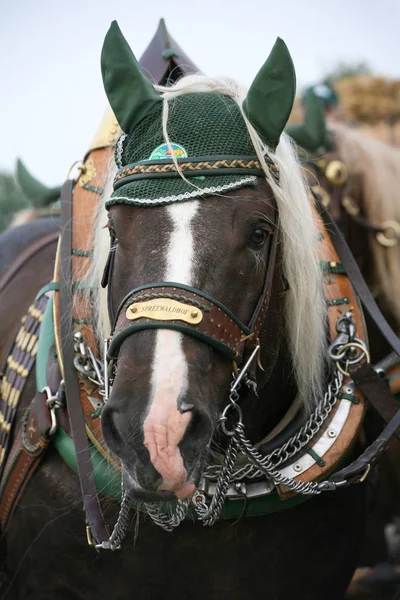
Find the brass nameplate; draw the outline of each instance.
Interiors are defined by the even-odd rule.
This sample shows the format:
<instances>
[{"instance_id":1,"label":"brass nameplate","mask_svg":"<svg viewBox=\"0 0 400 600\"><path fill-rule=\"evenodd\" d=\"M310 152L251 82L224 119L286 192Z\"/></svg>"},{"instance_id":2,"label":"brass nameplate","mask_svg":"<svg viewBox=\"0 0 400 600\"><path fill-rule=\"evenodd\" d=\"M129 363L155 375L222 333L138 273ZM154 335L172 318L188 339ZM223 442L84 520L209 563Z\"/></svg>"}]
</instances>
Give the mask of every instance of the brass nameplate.
<instances>
[{"instance_id":1,"label":"brass nameplate","mask_svg":"<svg viewBox=\"0 0 400 600\"><path fill-rule=\"evenodd\" d=\"M174 320L180 320L190 324L196 324L200 323L203 317L203 313L199 308L174 300L166 298L154 299L142 302L138 302L128 307L126 314L126 319L133 320L144 318L155 320L169 321Z\"/></svg>"}]
</instances>

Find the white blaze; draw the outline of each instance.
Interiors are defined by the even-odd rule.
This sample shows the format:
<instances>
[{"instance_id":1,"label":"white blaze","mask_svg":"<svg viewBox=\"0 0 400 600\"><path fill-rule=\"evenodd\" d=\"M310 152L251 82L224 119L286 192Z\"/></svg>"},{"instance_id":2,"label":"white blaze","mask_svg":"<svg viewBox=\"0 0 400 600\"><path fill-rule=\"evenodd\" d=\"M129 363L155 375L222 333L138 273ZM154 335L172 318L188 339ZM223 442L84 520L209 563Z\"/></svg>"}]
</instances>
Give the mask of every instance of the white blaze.
<instances>
[{"instance_id":1,"label":"white blaze","mask_svg":"<svg viewBox=\"0 0 400 600\"><path fill-rule=\"evenodd\" d=\"M177 409L177 399L185 394L188 384L188 367L182 344L183 334L175 331L159 329L156 335L155 350L152 369L149 411L144 423L145 444L149 450L152 463L164 478L163 487L167 489L179 489L185 483L186 473L180 453L177 447L183 435L190 418L190 413L181 414ZM194 260L194 246L191 223L199 207L199 201L192 201L179 204L174 204L166 209L173 224L173 228L167 249L165 281L181 283L191 286Z\"/></svg>"}]
</instances>

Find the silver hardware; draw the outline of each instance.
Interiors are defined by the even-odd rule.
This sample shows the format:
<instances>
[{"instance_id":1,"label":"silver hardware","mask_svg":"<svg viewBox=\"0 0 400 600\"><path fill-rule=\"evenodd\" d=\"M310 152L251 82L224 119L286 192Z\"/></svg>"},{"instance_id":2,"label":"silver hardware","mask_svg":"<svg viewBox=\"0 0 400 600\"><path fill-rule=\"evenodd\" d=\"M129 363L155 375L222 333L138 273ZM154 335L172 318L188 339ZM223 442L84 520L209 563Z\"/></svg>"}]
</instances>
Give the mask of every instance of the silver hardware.
<instances>
[{"instance_id":1,"label":"silver hardware","mask_svg":"<svg viewBox=\"0 0 400 600\"><path fill-rule=\"evenodd\" d=\"M232 429L232 431L229 431L226 426L226 422L228 418L229 411L235 413L236 411L237 421L238 423L242 423L242 411L239 405L235 401L231 401L231 403L226 406L220 418L219 422L222 430L225 435L230 436L234 434L235 429Z\"/></svg>"},{"instance_id":2,"label":"silver hardware","mask_svg":"<svg viewBox=\"0 0 400 600\"><path fill-rule=\"evenodd\" d=\"M240 371L234 382L233 386L231 388L231 392L235 391L238 387L241 381L245 375L248 369L255 358L257 354L260 349L260 345L257 345L242 369Z\"/></svg>"},{"instance_id":3,"label":"silver hardware","mask_svg":"<svg viewBox=\"0 0 400 600\"><path fill-rule=\"evenodd\" d=\"M100 409L103 405L103 403L97 398L91 397L93 396L88 396L88 398L93 408L96 410Z\"/></svg>"},{"instance_id":4,"label":"silver hardware","mask_svg":"<svg viewBox=\"0 0 400 600\"><path fill-rule=\"evenodd\" d=\"M166 531L170 531L179 525L186 516L191 504L203 526L212 526L219 517L227 497L235 498L252 497L270 492L277 486L283 485L293 492L306 495L317 495L324 491L331 491L346 484L346 481L336 482L303 482L283 475L277 468L281 465L296 457L300 452L320 430L330 414L337 401L337 395L343 383L344 376L340 369L344 361L345 367L353 361L357 362L361 359L354 355L352 345L357 343L366 349L364 342L356 338L356 326L351 313L347 313L339 319L336 328L339 334L329 349L329 355L335 364L332 379L325 394L301 429L281 447L277 448L268 455L262 455L251 443L245 435L242 412L238 403L240 385L242 381L247 384L246 372L260 348L255 349L237 377L232 382L228 404L224 409L218 424L229 440L222 464L210 465L204 470L201 486L196 492L191 500L179 500L173 505L161 508L158 504L145 504L146 511L152 520ZM124 493L118 520L110 539L97 547L113 550L119 548L126 531L129 507L128 496ZM104 397L106 401L109 397L108 340L104 341ZM247 460L243 466L237 467L237 459L239 455ZM337 437L337 432L332 428L327 431L328 437ZM347 393L354 392L354 386L350 383L345 385ZM233 417L231 429L226 428L228 416ZM302 472L302 466L298 463L293 467L296 472ZM82 360L78 365L82 367Z\"/></svg>"},{"instance_id":5,"label":"silver hardware","mask_svg":"<svg viewBox=\"0 0 400 600\"><path fill-rule=\"evenodd\" d=\"M48 433L49 436L53 436L56 432L57 428L57 424L56 411L60 406L59 400L58 393L53 394L49 386L45 386L41 391L43 393L47 396L46 400L46 404L49 409L51 418L51 425L50 429Z\"/></svg>"},{"instance_id":6,"label":"silver hardware","mask_svg":"<svg viewBox=\"0 0 400 600\"><path fill-rule=\"evenodd\" d=\"M74 348L75 354L74 361L74 366L82 378L87 379L96 385L100 396L105 396L105 387L108 383L107 378L104 377L103 364L100 360L95 357L93 352L86 342L82 332L78 331L74 333Z\"/></svg>"},{"instance_id":7,"label":"silver hardware","mask_svg":"<svg viewBox=\"0 0 400 600\"><path fill-rule=\"evenodd\" d=\"M238 481L228 487L226 496L231 500L243 499L243 495L245 494L247 498L255 498L264 496L272 492L275 487L274 483L264 479L256 482L251 481L241 482L243 481ZM206 479L202 478L199 485L199 489L203 491L209 496L214 496L216 489L216 483Z\"/></svg>"},{"instance_id":8,"label":"silver hardware","mask_svg":"<svg viewBox=\"0 0 400 600\"><path fill-rule=\"evenodd\" d=\"M117 521L111 534L109 540L105 541L95 546L96 549L101 549L114 551L120 549L122 542L126 535L130 522L129 516L131 500L127 492L125 492L123 484L123 477L121 477L121 485L122 499L119 513Z\"/></svg>"}]
</instances>

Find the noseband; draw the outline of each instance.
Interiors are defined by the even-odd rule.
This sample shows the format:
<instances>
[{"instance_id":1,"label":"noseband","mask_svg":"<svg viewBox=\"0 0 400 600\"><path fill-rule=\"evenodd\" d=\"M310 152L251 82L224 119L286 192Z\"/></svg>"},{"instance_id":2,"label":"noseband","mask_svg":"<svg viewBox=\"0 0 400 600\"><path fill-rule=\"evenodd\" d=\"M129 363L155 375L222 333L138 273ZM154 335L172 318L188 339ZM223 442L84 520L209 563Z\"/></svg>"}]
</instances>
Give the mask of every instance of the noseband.
<instances>
[{"instance_id":1,"label":"noseband","mask_svg":"<svg viewBox=\"0 0 400 600\"><path fill-rule=\"evenodd\" d=\"M262 291L247 326L240 321L229 309L216 299L201 290L179 283L171 282L150 283L131 290L123 299L115 313L113 308L111 286L114 263L116 238L112 236L110 252L103 275L102 286L108 287L107 294L108 309L112 328L107 357L109 364L117 360L121 346L126 339L138 331L149 329L169 329L189 335L209 345L223 356L239 365L254 349L258 343L259 333L269 306L275 265L278 237L276 226L276 216L273 230L268 240L268 259Z\"/></svg>"}]
</instances>

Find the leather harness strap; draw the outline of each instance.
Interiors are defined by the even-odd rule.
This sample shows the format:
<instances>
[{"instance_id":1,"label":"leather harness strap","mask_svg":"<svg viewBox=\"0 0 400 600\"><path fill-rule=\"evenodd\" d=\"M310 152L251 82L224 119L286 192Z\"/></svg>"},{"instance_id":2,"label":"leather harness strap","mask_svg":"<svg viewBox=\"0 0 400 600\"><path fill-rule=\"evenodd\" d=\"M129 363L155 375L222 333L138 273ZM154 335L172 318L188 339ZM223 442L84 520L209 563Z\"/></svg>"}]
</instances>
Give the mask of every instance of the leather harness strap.
<instances>
[{"instance_id":1,"label":"leather harness strap","mask_svg":"<svg viewBox=\"0 0 400 600\"><path fill-rule=\"evenodd\" d=\"M394 351L400 356L400 339L394 332L381 312L374 299L347 244L340 230L326 209L321 204L318 198L314 195L318 206L320 214L331 236L332 241L346 272L360 299L364 307L375 323L382 335L386 340Z\"/></svg>"},{"instance_id":2,"label":"leather harness strap","mask_svg":"<svg viewBox=\"0 0 400 600\"><path fill-rule=\"evenodd\" d=\"M61 208L62 230L60 248L60 312L62 317L60 322L65 388L68 414L75 446L80 484L86 517L88 540L92 540L92 544L98 544L109 539L109 535L102 514L93 473L93 468L85 425L85 421L80 396L80 390L76 371L74 365L74 354L72 316L72 197L74 181L68 179L63 186L61 194Z\"/></svg>"},{"instance_id":3,"label":"leather harness strap","mask_svg":"<svg viewBox=\"0 0 400 600\"><path fill-rule=\"evenodd\" d=\"M44 457L47 449L54 433L52 429L53 424L50 411L47 403L48 399L47 394L42 392L38 392L23 416L19 430L15 438L2 475L0 490L0 522L3 532L11 518L27 485ZM60 374L57 361L53 359L47 372L47 382L51 390L57 390L60 382ZM54 348L49 350L53 358ZM56 414L60 414L60 407Z\"/></svg>"},{"instance_id":4,"label":"leather harness strap","mask_svg":"<svg viewBox=\"0 0 400 600\"><path fill-rule=\"evenodd\" d=\"M387 379L376 372L371 365L365 363L356 369L351 369L351 376L357 387L365 396L387 425L377 439L367 448L365 452L348 466L330 477L329 481L333 483L340 483L347 486L353 483L364 481L370 470L378 461L392 436L395 435L400 439L398 428L400 424L400 411L391 392ZM316 198L316 202L321 216L330 233L333 244L349 278L363 305L375 323L379 330L398 356L400 356L400 340L391 328L382 314L366 284L355 260L340 230L329 213Z\"/></svg>"}]
</instances>

